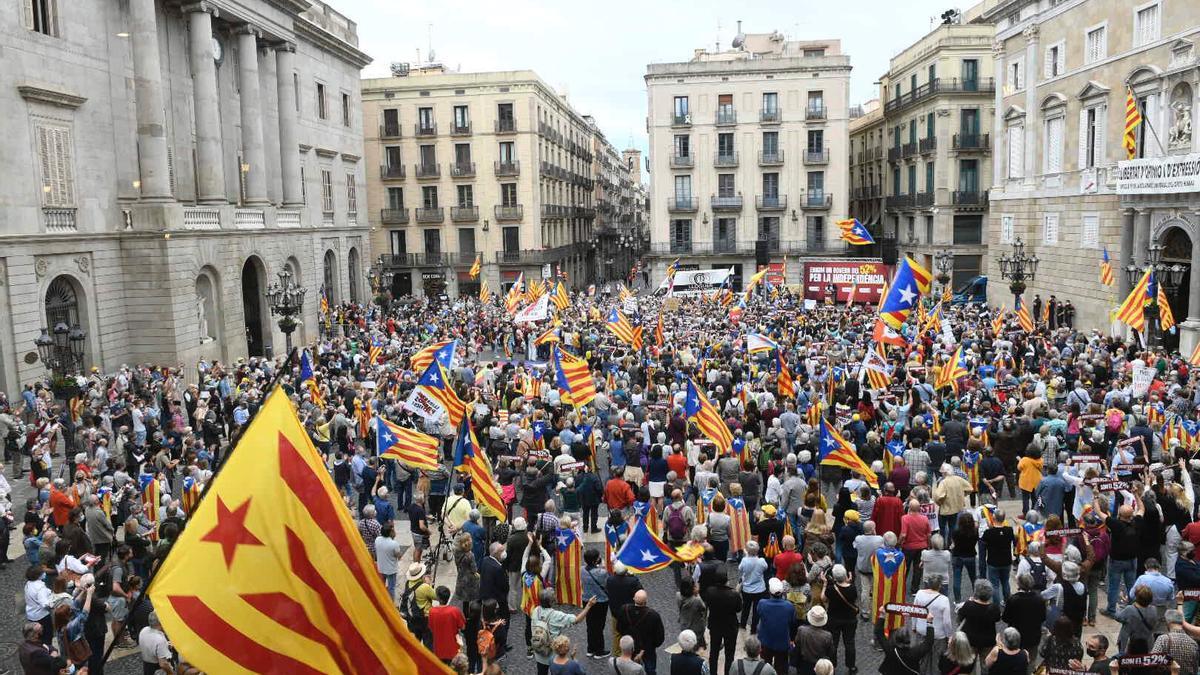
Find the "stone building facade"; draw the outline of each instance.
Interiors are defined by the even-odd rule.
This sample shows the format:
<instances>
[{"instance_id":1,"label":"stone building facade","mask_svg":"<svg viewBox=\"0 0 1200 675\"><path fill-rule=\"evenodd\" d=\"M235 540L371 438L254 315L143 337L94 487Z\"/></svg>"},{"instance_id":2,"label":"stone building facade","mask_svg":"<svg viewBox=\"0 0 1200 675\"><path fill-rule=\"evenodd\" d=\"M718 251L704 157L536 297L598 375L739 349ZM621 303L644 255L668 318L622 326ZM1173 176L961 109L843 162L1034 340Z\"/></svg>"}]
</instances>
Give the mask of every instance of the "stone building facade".
<instances>
[{"instance_id":1,"label":"stone building facade","mask_svg":"<svg viewBox=\"0 0 1200 675\"><path fill-rule=\"evenodd\" d=\"M884 216L884 199L883 188L886 171L886 146L883 111L879 99L873 99L862 105L862 114L848 124L849 144L849 189L850 217L855 218L868 227L874 235L885 233L895 239L896 233L894 222L889 229Z\"/></svg>"},{"instance_id":2,"label":"stone building facade","mask_svg":"<svg viewBox=\"0 0 1200 675\"><path fill-rule=\"evenodd\" d=\"M839 40L789 41L778 33L739 34L729 51L697 50L688 62L649 64L646 73L650 164L650 283L659 284L670 261L680 257L682 268L734 268L736 286L760 266L781 261L784 255L840 255L847 250L834 223L848 213L848 142L850 57L842 53Z\"/></svg>"},{"instance_id":3,"label":"stone building facade","mask_svg":"<svg viewBox=\"0 0 1200 675\"><path fill-rule=\"evenodd\" d=\"M11 319L0 324L0 387L10 392L44 373L33 344L41 329L59 322L78 325L86 332L85 365L109 369L128 363L195 364L199 358L225 360L283 350L283 340L269 314L263 291L285 266L309 292L297 340L316 336L318 288L325 284L334 299L363 297L368 240L366 222L355 214L362 184L358 72L370 59L358 48L355 23L319 2L292 0L221 0L183 4L163 1L19 0L0 13L0 43L4 44L5 67L0 70L0 108L6 111L0 149L7 170L0 184L0 315Z\"/></svg>"},{"instance_id":4,"label":"stone building facade","mask_svg":"<svg viewBox=\"0 0 1200 675\"><path fill-rule=\"evenodd\" d=\"M1200 275L1189 271L1200 264L1200 188L1193 182L1118 180L1124 166L1160 167L1200 151L1190 122L1200 88L1196 41L1200 39L1200 5L1174 0L1128 3L1111 0L1008 0L988 9L980 18L995 24L994 67L998 74L989 235L991 250L997 255L1019 237L1041 260L1040 272L1025 294L1069 300L1076 308L1076 326L1112 330L1112 313L1128 293L1130 283L1122 268L1146 262L1150 245L1164 245L1163 262L1189 267L1181 287L1170 298L1175 317L1182 323L1181 336L1168 336L1166 344L1190 351L1200 331ZM1123 141L1127 89L1137 100L1146 120L1139 130L1134 161L1128 163ZM1013 305L994 254L989 260L989 300ZM1101 285L1098 270L1104 248L1112 259L1118 285Z\"/></svg>"},{"instance_id":5,"label":"stone building facade","mask_svg":"<svg viewBox=\"0 0 1200 675\"><path fill-rule=\"evenodd\" d=\"M532 71L452 73L437 65L425 65L389 78L364 79L362 85L366 138L367 187L374 244L392 275L392 295L478 295L480 282L469 278L469 270L477 256L483 257L481 279L486 279L492 292L509 287L522 272L528 280L563 271L570 286L587 285L597 274L593 225L595 217L592 130L586 119Z\"/></svg>"},{"instance_id":6,"label":"stone building facade","mask_svg":"<svg viewBox=\"0 0 1200 675\"><path fill-rule=\"evenodd\" d=\"M990 24L944 23L891 59L889 70L880 79L887 164L881 189L885 197L885 228L895 232L901 254L909 256L933 270L933 253L944 250L953 253L952 286L956 286L982 272L987 251L985 229L991 173L989 132L994 114L993 96L995 89L991 53L994 31Z\"/></svg>"}]
</instances>

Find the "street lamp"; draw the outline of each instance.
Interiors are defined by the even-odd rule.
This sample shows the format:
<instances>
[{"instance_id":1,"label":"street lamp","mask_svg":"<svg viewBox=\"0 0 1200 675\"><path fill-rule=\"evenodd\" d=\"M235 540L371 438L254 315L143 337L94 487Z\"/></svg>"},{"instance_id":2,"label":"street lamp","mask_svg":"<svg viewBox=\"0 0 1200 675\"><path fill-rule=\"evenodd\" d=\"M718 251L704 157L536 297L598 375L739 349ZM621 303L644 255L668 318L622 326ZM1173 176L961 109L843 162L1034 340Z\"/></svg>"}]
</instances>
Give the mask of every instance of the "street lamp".
<instances>
[{"instance_id":1,"label":"street lamp","mask_svg":"<svg viewBox=\"0 0 1200 675\"><path fill-rule=\"evenodd\" d=\"M51 389L57 399L65 401L78 394L79 388L71 376L83 368L85 333L77 323L71 326L61 320L50 329L43 327L40 334L35 340L39 358L45 367L52 372Z\"/></svg>"},{"instance_id":2,"label":"street lamp","mask_svg":"<svg viewBox=\"0 0 1200 675\"><path fill-rule=\"evenodd\" d=\"M1013 244L1013 251L1011 255L1006 253L1000 256L999 263L1002 278L1010 281L1009 287L1017 303L1026 289L1026 280L1033 281L1040 261L1036 255L1027 256L1024 252L1024 243L1018 237Z\"/></svg>"},{"instance_id":3,"label":"street lamp","mask_svg":"<svg viewBox=\"0 0 1200 675\"><path fill-rule=\"evenodd\" d=\"M1179 264L1168 265L1162 261L1163 246L1155 244L1148 248L1147 265L1144 269L1131 264L1125 270L1131 286L1136 286L1146 271L1153 272L1156 284L1160 284L1167 295L1173 295L1181 284L1187 268ZM1157 347L1162 347L1161 310L1158 300L1158 293L1154 292L1145 302L1143 310L1144 314L1147 343Z\"/></svg>"},{"instance_id":4,"label":"street lamp","mask_svg":"<svg viewBox=\"0 0 1200 675\"><path fill-rule=\"evenodd\" d=\"M936 279L941 285L943 296L951 281L951 276L950 272L953 264L953 253L946 249L944 249L934 254L935 265L938 273Z\"/></svg>"},{"instance_id":5,"label":"street lamp","mask_svg":"<svg viewBox=\"0 0 1200 675\"><path fill-rule=\"evenodd\" d=\"M279 316L278 325L285 336L287 354L291 355L292 345L291 335L295 330L298 324L295 317L300 314L303 308L305 294L307 289L294 283L291 271L286 267L278 273L279 281L271 283L266 291L266 295L272 316Z\"/></svg>"},{"instance_id":6,"label":"street lamp","mask_svg":"<svg viewBox=\"0 0 1200 675\"><path fill-rule=\"evenodd\" d=\"M386 310L390 302L390 289L394 274L384 263L384 259L382 254L370 268L368 273L373 292L375 295L375 302Z\"/></svg>"}]
</instances>

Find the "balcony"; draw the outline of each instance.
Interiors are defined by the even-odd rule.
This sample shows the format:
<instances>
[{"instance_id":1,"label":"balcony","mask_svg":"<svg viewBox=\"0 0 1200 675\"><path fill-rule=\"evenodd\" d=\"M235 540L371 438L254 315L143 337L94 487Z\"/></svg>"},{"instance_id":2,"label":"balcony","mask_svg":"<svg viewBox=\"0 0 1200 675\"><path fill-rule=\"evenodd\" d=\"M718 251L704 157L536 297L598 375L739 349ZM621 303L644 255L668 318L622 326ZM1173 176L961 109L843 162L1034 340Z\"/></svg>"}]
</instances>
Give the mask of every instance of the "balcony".
<instances>
[{"instance_id":1,"label":"balcony","mask_svg":"<svg viewBox=\"0 0 1200 675\"><path fill-rule=\"evenodd\" d=\"M760 166L781 166L784 162L784 151L780 149L772 152L760 152L758 155L758 162Z\"/></svg>"},{"instance_id":2,"label":"balcony","mask_svg":"<svg viewBox=\"0 0 1200 675\"><path fill-rule=\"evenodd\" d=\"M684 113L681 115L671 115L671 126L676 127L688 127L692 126L692 113Z\"/></svg>"},{"instance_id":3,"label":"balcony","mask_svg":"<svg viewBox=\"0 0 1200 675\"><path fill-rule=\"evenodd\" d=\"M987 151L990 147L990 134L955 134L953 137L953 149L960 151Z\"/></svg>"},{"instance_id":4,"label":"balcony","mask_svg":"<svg viewBox=\"0 0 1200 675\"><path fill-rule=\"evenodd\" d=\"M931 191L927 191L923 192L920 192L915 195L914 204L917 208L924 208L931 207L934 203L935 194Z\"/></svg>"},{"instance_id":5,"label":"balcony","mask_svg":"<svg viewBox=\"0 0 1200 675\"><path fill-rule=\"evenodd\" d=\"M520 221L523 217L523 205L495 205L494 210L495 218L499 221Z\"/></svg>"},{"instance_id":6,"label":"balcony","mask_svg":"<svg viewBox=\"0 0 1200 675\"><path fill-rule=\"evenodd\" d=\"M936 148L936 137L931 136L919 140L919 153L923 155L934 152Z\"/></svg>"},{"instance_id":7,"label":"balcony","mask_svg":"<svg viewBox=\"0 0 1200 675\"><path fill-rule=\"evenodd\" d=\"M452 178L463 178L474 177L476 173L475 163L471 162L456 162L449 165L449 173Z\"/></svg>"},{"instance_id":8,"label":"balcony","mask_svg":"<svg viewBox=\"0 0 1200 675\"><path fill-rule=\"evenodd\" d=\"M444 221L444 208L440 207L434 208L416 208L416 221L419 223L440 223Z\"/></svg>"},{"instance_id":9,"label":"balcony","mask_svg":"<svg viewBox=\"0 0 1200 675\"><path fill-rule=\"evenodd\" d=\"M741 195L731 196L714 196L710 197L710 206L713 211L729 211L740 212L743 207L743 198Z\"/></svg>"},{"instance_id":10,"label":"balcony","mask_svg":"<svg viewBox=\"0 0 1200 675\"><path fill-rule=\"evenodd\" d=\"M408 224L410 221L409 210L406 208L396 208L392 209L381 209L380 217L382 224Z\"/></svg>"},{"instance_id":11,"label":"balcony","mask_svg":"<svg viewBox=\"0 0 1200 675\"><path fill-rule=\"evenodd\" d=\"M690 155L676 155L672 154L670 158L670 168L692 168L694 165L694 156Z\"/></svg>"},{"instance_id":12,"label":"balcony","mask_svg":"<svg viewBox=\"0 0 1200 675\"><path fill-rule=\"evenodd\" d=\"M886 196L886 208L891 209L911 208L915 201L914 195L910 194L898 194Z\"/></svg>"},{"instance_id":13,"label":"balcony","mask_svg":"<svg viewBox=\"0 0 1200 675\"><path fill-rule=\"evenodd\" d=\"M415 174L418 179L432 179L440 177L440 167L436 164L425 165L423 164L415 164Z\"/></svg>"},{"instance_id":14,"label":"balcony","mask_svg":"<svg viewBox=\"0 0 1200 675\"><path fill-rule=\"evenodd\" d=\"M758 195L756 198L756 208L760 211L777 211L786 210L787 204L787 195Z\"/></svg>"},{"instance_id":15,"label":"balcony","mask_svg":"<svg viewBox=\"0 0 1200 675\"><path fill-rule=\"evenodd\" d=\"M453 123L451 129L450 134L453 136L468 136L472 134L472 130L471 123L468 121L464 123Z\"/></svg>"},{"instance_id":16,"label":"balcony","mask_svg":"<svg viewBox=\"0 0 1200 675\"><path fill-rule=\"evenodd\" d=\"M450 255L439 251L427 252L400 254L382 254L381 263L385 269L424 267L442 267L450 264Z\"/></svg>"},{"instance_id":17,"label":"balcony","mask_svg":"<svg viewBox=\"0 0 1200 675\"><path fill-rule=\"evenodd\" d=\"M808 121L818 121L827 119L827 108L822 105L811 105L805 108L805 119Z\"/></svg>"},{"instance_id":18,"label":"balcony","mask_svg":"<svg viewBox=\"0 0 1200 675\"><path fill-rule=\"evenodd\" d=\"M437 127L436 123L432 123L426 124L416 123L414 126L414 134L418 137L429 137L436 136L437 132Z\"/></svg>"},{"instance_id":19,"label":"balcony","mask_svg":"<svg viewBox=\"0 0 1200 675\"><path fill-rule=\"evenodd\" d=\"M76 209L72 207L43 207L43 217L46 231L52 233L77 232Z\"/></svg>"},{"instance_id":20,"label":"balcony","mask_svg":"<svg viewBox=\"0 0 1200 675\"><path fill-rule=\"evenodd\" d=\"M971 79L949 78L937 78L884 103L884 114L900 110L940 93L993 93L995 89L995 82L993 78L975 78Z\"/></svg>"},{"instance_id":21,"label":"balcony","mask_svg":"<svg viewBox=\"0 0 1200 675\"><path fill-rule=\"evenodd\" d=\"M697 241L677 240L652 244L650 248L652 254L730 255L735 254L753 255L758 248L758 241L752 240L737 241L729 238L718 238L711 241ZM764 239L767 250L772 253L802 253L810 248L805 242L796 240Z\"/></svg>"},{"instance_id":22,"label":"balcony","mask_svg":"<svg viewBox=\"0 0 1200 675\"><path fill-rule=\"evenodd\" d=\"M736 110L732 108L726 108L717 110L714 123L718 126L737 125L737 119Z\"/></svg>"},{"instance_id":23,"label":"balcony","mask_svg":"<svg viewBox=\"0 0 1200 675\"><path fill-rule=\"evenodd\" d=\"M903 158L907 158L916 155L918 150L918 144L915 142L910 142L902 145L901 152Z\"/></svg>"},{"instance_id":24,"label":"balcony","mask_svg":"<svg viewBox=\"0 0 1200 675\"><path fill-rule=\"evenodd\" d=\"M479 206L457 206L451 208L451 221L456 222L474 222L479 220Z\"/></svg>"},{"instance_id":25,"label":"balcony","mask_svg":"<svg viewBox=\"0 0 1200 675\"><path fill-rule=\"evenodd\" d=\"M952 201L953 205L961 207L977 207L982 208L987 206L988 200L988 191L970 190L966 191L960 190L952 193Z\"/></svg>"},{"instance_id":26,"label":"balcony","mask_svg":"<svg viewBox=\"0 0 1200 675\"><path fill-rule=\"evenodd\" d=\"M901 153L901 147L896 146L894 147L888 148L887 157L889 162L895 162L900 160L902 156Z\"/></svg>"},{"instance_id":27,"label":"balcony","mask_svg":"<svg viewBox=\"0 0 1200 675\"><path fill-rule=\"evenodd\" d=\"M667 208L668 212L694 212L698 211L698 200L694 197L677 196L667 200Z\"/></svg>"},{"instance_id":28,"label":"balcony","mask_svg":"<svg viewBox=\"0 0 1200 675\"><path fill-rule=\"evenodd\" d=\"M379 129L379 136L381 140L392 139L396 139L401 138L401 128L399 122L392 124L380 124Z\"/></svg>"},{"instance_id":29,"label":"balcony","mask_svg":"<svg viewBox=\"0 0 1200 675\"><path fill-rule=\"evenodd\" d=\"M494 130L496 134L511 134L517 132L515 119L511 118L500 118L495 121L494 126Z\"/></svg>"},{"instance_id":30,"label":"balcony","mask_svg":"<svg viewBox=\"0 0 1200 675\"><path fill-rule=\"evenodd\" d=\"M527 250L504 250L496 252L496 260L498 264L515 265L535 265L552 264L560 261L567 256L585 254L593 249L587 241L552 248Z\"/></svg>"},{"instance_id":31,"label":"balcony","mask_svg":"<svg viewBox=\"0 0 1200 675\"><path fill-rule=\"evenodd\" d=\"M389 180L404 179L406 175L405 167L401 164L396 165L382 165L380 168L380 175L382 180Z\"/></svg>"},{"instance_id":32,"label":"balcony","mask_svg":"<svg viewBox=\"0 0 1200 675\"><path fill-rule=\"evenodd\" d=\"M514 176L518 176L520 172L520 168L519 161L514 160L509 162L497 161L494 164L494 172L497 177Z\"/></svg>"},{"instance_id":33,"label":"balcony","mask_svg":"<svg viewBox=\"0 0 1200 675\"><path fill-rule=\"evenodd\" d=\"M809 165L828 164L829 160L829 149L809 149L805 151L804 160L804 164Z\"/></svg>"},{"instance_id":34,"label":"balcony","mask_svg":"<svg viewBox=\"0 0 1200 675\"><path fill-rule=\"evenodd\" d=\"M738 164L738 157L736 152L731 152L726 154L718 153L716 154L714 160L714 166L718 168L729 167L736 167Z\"/></svg>"},{"instance_id":35,"label":"balcony","mask_svg":"<svg viewBox=\"0 0 1200 675\"><path fill-rule=\"evenodd\" d=\"M802 202L802 207L809 209L829 209L832 205L832 195L826 194L821 190L816 192L810 192L806 193Z\"/></svg>"},{"instance_id":36,"label":"balcony","mask_svg":"<svg viewBox=\"0 0 1200 675\"><path fill-rule=\"evenodd\" d=\"M866 150L866 160L878 160L882 158L883 154L881 146Z\"/></svg>"},{"instance_id":37,"label":"balcony","mask_svg":"<svg viewBox=\"0 0 1200 675\"><path fill-rule=\"evenodd\" d=\"M781 112L778 108L773 110L764 110L760 111L759 120L761 124L777 124L781 123Z\"/></svg>"}]
</instances>

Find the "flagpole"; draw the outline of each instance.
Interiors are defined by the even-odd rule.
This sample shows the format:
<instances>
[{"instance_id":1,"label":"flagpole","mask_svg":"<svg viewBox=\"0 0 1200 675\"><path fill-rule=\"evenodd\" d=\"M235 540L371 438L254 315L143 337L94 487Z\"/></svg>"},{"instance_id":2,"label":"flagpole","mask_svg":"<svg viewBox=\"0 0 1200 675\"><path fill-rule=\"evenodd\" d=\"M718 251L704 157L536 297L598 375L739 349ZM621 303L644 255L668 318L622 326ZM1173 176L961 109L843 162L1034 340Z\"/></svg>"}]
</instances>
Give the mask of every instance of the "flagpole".
<instances>
[{"instance_id":1,"label":"flagpole","mask_svg":"<svg viewBox=\"0 0 1200 675\"><path fill-rule=\"evenodd\" d=\"M1141 103L1137 97L1133 95L1131 87L1127 86L1127 92L1133 100L1139 114L1141 121L1150 131L1153 136L1161 156L1166 154L1164 147L1153 125L1149 123L1149 118L1143 108Z\"/></svg>"},{"instance_id":2,"label":"flagpole","mask_svg":"<svg viewBox=\"0 0 1200 675\"><path fill-rule=\"evenodd\" d=\"M107 662L119 641L120 633L128 625L130 617L134 616L136 611L147 597L158 572L169 558L174 549L172 549L159 565L151 570L143 586L143 591L129 607L126 620L120 623L120 627L114 634L113 639L105 651L101 663L101 667ZM205 484L193 507L193 514L198 510L209 490L222 470L227 464L232 453L236 448L236 444L226 453L225 460L214 468L212 476ZM290 371L290 366L295 361L299 351L299 347L293 347L283 364L279 368L267 389L268 395L276 389L285 373ZM244 428L248 429L265 406L260 406L248 420ZM154 508L158 508L157 503Z\"/></svg>"}]
</instances>

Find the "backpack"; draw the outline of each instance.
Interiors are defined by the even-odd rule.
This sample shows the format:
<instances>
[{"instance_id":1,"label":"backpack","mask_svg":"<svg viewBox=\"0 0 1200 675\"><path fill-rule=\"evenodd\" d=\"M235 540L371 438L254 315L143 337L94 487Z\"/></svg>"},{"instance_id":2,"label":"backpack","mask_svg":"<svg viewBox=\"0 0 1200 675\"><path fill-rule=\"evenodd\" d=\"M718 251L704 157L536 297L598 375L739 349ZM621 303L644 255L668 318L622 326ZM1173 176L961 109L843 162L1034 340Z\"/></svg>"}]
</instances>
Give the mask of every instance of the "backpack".
<instances>
[{"instance_id":1,"label":"backpack","mask_svg":"<svg viewBox=\"0 0 1200 675\"><path fill-rule=\"evenodd\" d=\"M405 620L410 631L419 638L427 632L428 620L418 603L415 591L416 586L409 585L403 593L399 607L401 615Z\"/></svg>"},{"instance_id":2,"label":"backpack","mask_svg":"<svg viewBox=\"0 0 1200 675\"><path fill-rule=\"evenodd\" d=\"M551 638L549 626L547 622L539 618L542 608L537 607L531 615L531 622L530 645L535 654L542 657L548 657L551 653Z\"/></svg>"},{"instance_id":3,"label":"backpack","mask_svg":"<svg viewBox=\"0 0 1200 675\"><path fill-rule=\"evenodd\" d=\"M687 527L685 519L683 515L683 507L669 507L666 522L666 526L668 538L673 541L684 541L687 537Z\"/></svg>"},{"instance_id":4,"label":"backpack","mask_svg":"<svg viewBox=\"0 0 1200 675\"><path fill-rule=\"evenodd\" d=\"M1046 566L1044 562L1035 562L1026 555L1025 559L1030 568L1030 573L1033 579L1033 590L1040 592L1046 589L1048 579Z\"/></svg>"}]
</instances>

